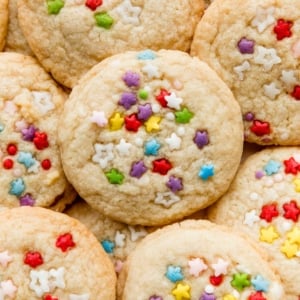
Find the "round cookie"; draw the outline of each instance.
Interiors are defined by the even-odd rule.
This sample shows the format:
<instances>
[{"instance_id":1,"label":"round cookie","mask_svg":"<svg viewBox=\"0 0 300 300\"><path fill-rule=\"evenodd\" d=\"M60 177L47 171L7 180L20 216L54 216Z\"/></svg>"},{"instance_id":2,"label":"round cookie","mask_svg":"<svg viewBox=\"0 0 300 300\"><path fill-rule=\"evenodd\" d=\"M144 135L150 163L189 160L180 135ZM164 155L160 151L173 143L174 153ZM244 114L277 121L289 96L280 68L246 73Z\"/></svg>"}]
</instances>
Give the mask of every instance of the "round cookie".
<instances>
[{"instance_id":1,"label":"round cookie","mask_svg":"<svg viewBox=\"0 0 300 300\"><path fill-rule=\"evenodd\" d=\"M64 93L35 60L29 56L13 53L0 53L0 60L0 144L0 161L1 165L0 172L0 207L13 207L23 205L51 207L57 210L63 210L66 203L70 203L75 197L75 192L67 181L63 171L57 141L57 128L59 115L62 110L66 97Z\"/></svg>"},{"instance_id":2,"label":"round cookie","mask_svg":"<svg viewBox=\"0 0 300 300\"><path fill-rule=\"evenodd\" d=\"M4 48L6 35L7 33L8 12L8 0L0 0L0 51Z\"/></svg>"},{"instance_id":3,"label":"round cookie","mask_svg":"<svg viewBox=\"0 0 300 300\"><path fill-rule=\"evenodd\" d=\"M89 300L98 299L115 300L115 289L116 279L112 264L94 236L78 221L63 214L42 208L34 207L20 207L0 212L0 264L1 284L0 291L2 299L31 299L56 300L60 299L73 300Z\"/></svg>"},{"instance_id":4,"label":"round cookie","mask_svg":"<svg viewBox=\"0 0 300 300\"><path fill-rule=\"evenodd\" d=\"M221 300L252 300L256 299L267 300L284 300L284 292L279 277L270 265L265 256L250 242L246 238L234 233L228 228L216 225L207 221L185 221L164 228L148 235L129 256L121 272L118 283L118 295L120 300L128 300L137 296L141 300Z\"/></svg>"},{"instance_id":5,"label":"round cookie","mask_svg":"<svg viewBox=\"0 0 300 300\"><path fill-rule=\"evenodd\" d=\"M162 50L158 52L147 50L140 52L128 52L111 57L103 61L86 74L72 92L65 105L59 128L59 136L62 159L66 175L80 196L92 206L107 216L125 223L151 226L165 224L182 218L206 207L224 194L234 176L240 161L243 140L241 115L239 107L228 88L207 65L183 52L171 50Z\"/></svg>"},{"instance_id":6,"label":"round cookie","mask_svg":"<svg viewBox=\"0 0 300 300\"><path fill-rule=\"evenodd\" d=\"M300 78L299 74L300 40L300 1L295 1L292 6L289 0L216 0L209 7L197 27L191 49L191 54L196 56L205 61L216 71L232 90L241 107L244 119L245 137L247 141L265 145L300 145L300 139L299 115L300 111Z\"/></svg>"},{"instance_id":7,"label":"round cookie","mask_svg":"<svg viewBox=\"0 0 300 300\"><path fill-rule=\"evenodd\" d=\"M106 57L129 50L141 50L147 48L151 48L155 50L164 49L171 49L189 51L195 28L204 10L204 1L175 0L171 1L165 0L117 0L110 1L104 0L21 0L19 4L18 13L21 27L33 51L46 70L50 72L57 81L68 87L73 87L81 76L93 66Z\"/></svg>"},{"instance_id":8,"label":"round cookie","mask_svg":"<svg viewBox=\"0 0 300 300\"><path fill-rule=\"evenodd\" d=\"M299 281L300 275L299 265L300 261L300 223L299 219L300 211L300 188L298 174L300 170L300 148L294 147L284 147L282 148L274 148L263 150L249 157L244 163L238 172L234 181L229 190L216 204L209 208L208 212L208 216L212 221L242 230L249 236L253 238L269 253L272 258L272 262L279 272L285 287L288 300L298 300L300 293Z\"/></svg>"}]
</instances>

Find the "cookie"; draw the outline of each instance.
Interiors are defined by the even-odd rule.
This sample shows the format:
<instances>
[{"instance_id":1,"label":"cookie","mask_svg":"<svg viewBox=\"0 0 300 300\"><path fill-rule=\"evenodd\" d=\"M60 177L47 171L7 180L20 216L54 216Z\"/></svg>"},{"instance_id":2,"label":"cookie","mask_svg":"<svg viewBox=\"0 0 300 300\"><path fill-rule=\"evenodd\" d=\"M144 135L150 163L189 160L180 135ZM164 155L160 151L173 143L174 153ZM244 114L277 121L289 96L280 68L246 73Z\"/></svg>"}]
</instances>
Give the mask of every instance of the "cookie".
<instances>
[{"instance_id":1,"label":"cookie","mask_svg":"<svg viewBox=\"0 0 300 300\"><path fill-rule=\"evenodd\" d=\"M70 203L75 197L75 192L67 181L63 171L57 141L57 131L58 119L66 98L64 93L33 58L15 53L0 53L0 60L0 145L0 161L1 165L0 172L0 206L9 207L24 205L48 207L53 207L58 210L63 210L66 203Z\"/></svg>"},{"instance_id":2,"label":"cookie","mask_svg":"<svg viewBox=\"0 0 300 300\"><path fill-rule=\"evenodd\" d=\"M164 49L171 49L189 51L194 30L204 10L204 1L174 0L175 1L162 0L158 2L154 0L116 0L112 1L86 0L21 0L19 4L18 13L21 27L33 51L47 71L49 71L57 81L68 87L73 87L81 76L93 66L106 57L129 50L141 50L147 48L151 48L155 50Z\"/></svg>"},{"instance_id":3,"label":"cookie","mask_svg":"<svg viewBox=\"0 0 300 300\"><path fill-rule=\"evenodd\" d=\"M300 190L298 174L300 170L300 148L294 147L283 147L263 150L249 157L243 164L229 190L219 201L208 210L208 217L215 222L242 230L251 237L272 256L272 262L277 268L283 281L287 295L285 299L296 300L300 297L300 289L299 285L300 271L298 267L300 262L300 240L299 236L300 228L300 223L299 219L300 211Z\"/></svg>"},{"instance_id":4,"label":"cookie","mask_svg":"<svg viewBox=\"0 0 300 300\"><path fill-rule=\"evenodd\" d=\"M14 52L21 53L27 55L34 56L34 55L27 42L23 34L19 25L18 16L17 9L18 11L17 4L17 0L9 0L8 6L9 8L9 15L8 30L7 34L5 47L5 51L10 52Z\"/></svg>"},{"instance_id":5,"label":"cookie","mask_svg":"<svg viewBox=\"0 0 300 300\"><path fill-rule=\"evenodd\" d=\"M18 207L0 213L0 244L1 284L0 291L2 299L33 299L56 300L60 299L73 300L87 300L98 299L115 300L115 289L116 279L112 264L95 237L80 222L63 214L42 208L34 207Z\"/></svg>"},{"instance_id":6,"label":"cookie","mask_svg":"<svg viewBox=\"0 0 300 300\"><path fill-rule=\"evenodd\" d=\"M165 224L182 218L207 206L225 193L238 167L242 151L242 121L239 107L228 88L207 65L183 52L171 50L163 50L156 52L146 50L141 52L128 52L108 58L93 68L72 91L66 103L59 127L59 140L64 169L68 178L80 196L103 214L127 224L136 224L149 226Z\"/></svg>"},{"instance_id":7,"label":"cookie","mask_svg":"<svg viewBox=\"0 0 300 300\"><path fill-rule=\"evenodd\" d=\"M0 52L4 47L5 43L5 39L7 32L8 13L8 0L0 0Z\"/></svg>"},{"instance_id":8,"label":"cookie","mask_svg":"<svg viewBox=\"0 0 300 300\"><path fill-rule=\"evenodd\" d=\"M299 113L300 85L299 59L300 55L300 33L297 29L300 25L300 1L295 1L292 6L290 1L286 0L277 1L273 0L216 0L209 7L197 27L191 49L191 54L196 56L205 61L216 71L232 90L241 107L244 119L245 137L247 141L264 145L300 145Z\"/></svg>"},{"instance_id":9,"label":"cookie","mask_svg":"<svg viewBox=\"0 0 300 300\"><path fill-rule=\"evenodd\" d=\"M146 300L192 300L196 299L203 300L235 300L239 299L248 300L260 299L269 300L284 300L284 292L279 277L270 265L265 256L249 241L244 237L232 232L230 228L222 227L206 221L184 221L184 222L168 226L149 235L141 242L128 258L120 274L118 285L119 300L128 300L134 298L138 295L137 299Z\"/></svg>"}]
</instances>

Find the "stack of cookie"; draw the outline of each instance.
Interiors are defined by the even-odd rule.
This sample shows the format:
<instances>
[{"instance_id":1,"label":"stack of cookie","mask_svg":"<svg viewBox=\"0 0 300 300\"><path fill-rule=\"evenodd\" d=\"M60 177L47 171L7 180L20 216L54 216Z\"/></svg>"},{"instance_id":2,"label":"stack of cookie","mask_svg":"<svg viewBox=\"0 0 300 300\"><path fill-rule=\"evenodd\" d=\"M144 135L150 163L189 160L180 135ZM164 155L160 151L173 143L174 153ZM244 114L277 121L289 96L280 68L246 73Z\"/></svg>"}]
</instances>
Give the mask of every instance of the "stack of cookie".
<instances>
[{"instance_id":1,"label":"stack of cookie","mask_svg":"<svg viewBox=\"0 0 300 300\"><path fill-rule=\"evenodd\" d=\"M0 171L0 275L0 299L87 300L282 300L299 300L300 227L299 223L300 207L300 137L299 120L300 80L299 73L300 41L300 3L283 0L217 0L211 1L97 0L0 0L0 63L0 156L2 164Z\"/></svg>"}]
</instances>

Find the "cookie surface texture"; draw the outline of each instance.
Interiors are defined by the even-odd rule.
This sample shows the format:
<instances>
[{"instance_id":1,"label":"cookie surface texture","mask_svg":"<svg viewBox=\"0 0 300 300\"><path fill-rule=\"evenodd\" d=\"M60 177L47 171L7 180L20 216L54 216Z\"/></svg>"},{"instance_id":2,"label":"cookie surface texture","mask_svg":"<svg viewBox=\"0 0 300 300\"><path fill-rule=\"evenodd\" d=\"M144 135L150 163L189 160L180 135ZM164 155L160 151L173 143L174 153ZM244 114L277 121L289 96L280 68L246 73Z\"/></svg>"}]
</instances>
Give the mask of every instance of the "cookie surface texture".
<instances>
[{"instance_id":1,"label":"cookie surface texture","mask_svg":"<svg viewBox=\"0 0 300 300\"><path fill-rule=\"evenodd\" d=\"M300 164L300 148L294 147L285 147L267 149L250 156L243 164L229 190L218 202L209 209L208 216L213 221L243 230L249 236L255 239L273 258L272 262L277 268L283 281L287 295L289 300L297 300L300 295L300 291L298 280L300 277L299 264L300 238L299 240L300 224L299 218L300 212L299 176Z\"/></svg>"},{"instance_id":2,"label":"cookie surface texture","mask_svg":"<svg viewBox=\"0 0 300 300\"><path fill-rule=\"evenodd\" d=\"M183 52L168 50L156 52L147 50L140 52L129 52L109 58L92 69L73 90L64 108L59 129L62 159L67 177L83 199L106 215L128 224L153 225L163 224L183 217L209 205L225 192L234 175L240 160L242 148L242 122L239 107L228 88L207 65Z\"/></svg>"},{"instance_id":3,"label":"cookie surface texture","mask_svg":"<svg viewBox=\"0 0 300 300\"><path fill-rule=\"evenodd\" d=\"M245 137L247 141L265 145L300 145L299 115L300 111L300 79L299 75L300 35L298 28L300 24L300 1L295 1L292 6L290 1L284 0L277 1L271 0L249 0L245 1L217 0L210 5L197 27L191 49L192 54L207 62L231 88L242 109L245 129Z\"/></svg>"},{"instance_id":4,"label":"cookie surface texture","mask_svg":"<svg viewBox=\"0 0 300 300\"><path fill-rule=\"evenodd\" d=\"M6 33L7 35L8 17L8 0L0 0L0 51L4 48Z\"/></svg>"},{"instance_id":5,"label":"cookie surface texture","mask_svg":"<svg viewBox=\"0 0 300 300\"><path fill-rule=\"evenodd\" d=\"M62 110L65 99L65 94L35 60L28 56L12 53L0 53L0 103L1 107L0 120L1 159L0 178L0 206L9 207L24 205L49 207L54 206L60 211L64 208L60 201L67 203L73 200L75 193L64 175L60 158L57 142L57 130L59 114Z\"/></svg>"},{"instance_id":6,"label":"cookie surface texture","mask_svg":"<svg viewBox=\"0 0 300 300\"><path fill-rule=\"evenodd\" d=\"M1 269L1 295L6 299L49 299L84 300L101 299L114 300L116 279L112 264L95 237L78 221L63 214L42 208L22 207L10 209L0 213Z\"/></svg>"},{"instance_id":7,"label":"cookie surface texture","mask_svg":"<svg viewBox=\"0 0 300 300\"><path fill-rule=\"evenodd\" d=\"M119 299L124 300L132 299L133 295L137 295L140 300L155 300L234 299L258 299L275 300L284 299L284 292L279 278L268 263L266 257L262 257L260 252L256 250L255 246L245 238L231 232L231 229L221 227L206 221L185 221L178 224L168 226L149 235L139 244L129 257L119 277L118 288Z\"/></svg>"},{"instance_id":8,"label":"cookie surface texture","mask_svg":"<svg viewBox=\"0 0 300 300\"><path fill-rule=\"evenodd\" d=\"M18 9L20 24L32 50L46 69L51 72L56 80L69 87L73 87L79 78L95 64L109 56L129 50L141 50L147 48L151 48L155 50L164 49L171 49L189 51L194 30L204 10L204 0L195 1L181 0L170 1L166 0L122 0L104 1L88 0L47 0L21 0Z\"/></svg>"}]
</instances>

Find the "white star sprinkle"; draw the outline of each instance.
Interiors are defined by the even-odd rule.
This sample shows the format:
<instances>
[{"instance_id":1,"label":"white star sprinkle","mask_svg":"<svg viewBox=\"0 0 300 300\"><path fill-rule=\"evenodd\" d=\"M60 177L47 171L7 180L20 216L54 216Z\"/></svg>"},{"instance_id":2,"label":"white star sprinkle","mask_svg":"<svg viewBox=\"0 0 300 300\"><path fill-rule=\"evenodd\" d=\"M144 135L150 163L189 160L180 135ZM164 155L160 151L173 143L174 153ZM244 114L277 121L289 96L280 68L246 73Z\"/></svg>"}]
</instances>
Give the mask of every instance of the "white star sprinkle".
<instances>
[{"instance_id":1,"label":"white star sprinkle","mask_svg":"<svg viewBox=\"0 0 300 300\"><path fill-rule=\"evenodd\" d=\"M133 6L130 0L124 0L120 5L115 8L116 13L117 12L121 19L121 22L127 24L139 25L140 22L139 17L140 14L142 10L141 7L135 6Z\"/></svg>"},{"instance_id":2,"label":"white star sprinkle","mask_svg":"<svg viewBox=\"0 0 300 300\"><path fill-rule=\"evenodd\" d=\"M275 83L273 82L271 83L263 86L264 90L264 94L271 99L274 100L278 94L279 95L281 93L281 89L277 88Z\"/></svg>"},{"instance_id":3,"label":"white star sprinkle","mask_svg":"<svg viewBox=\"0 0 300 300\"><path fill-rule=\"evenodd\" d=\"M126 235L122 233L119 231L117 231L115 235L115 243L117 247L124 247L125 245L125 243Z\"/></svg>"},{"instance_id":4,"label":"white star sprinkle","mask_svg":"<svg viewBox=\"0 0 300 300\"><path fill-rule=\"evenodd\" d=\"M129 143L128 143L122 138L119 143L116 147L116 148L120 155L124 156L128 156L130 153L130 151L129 151L132 145Z\"/></svg>"},{"instance_id":5,"label":"white star sprinkle","mask_svg":"<svg viewBox=\"0 0 300 300\"><path fill-rule=\"evenodd\" d=\"M267 27L275 22L274 14L275 10L275 8L274 7L270 7L266 8L258 7L257 9L255 18L252 20L251 24L253 27L257 27L258 32L260 33L264 31Z\"/></svg>"},{"instance_id":6,"label":"white star sprinkle","mask_svg":"<svg viewBox=\"0 0 300 300\"><path fill-rule=\"evenodd\" d=\"M132 242L134 242L141 238L146 236L148 234L144 227L140 226L128 226L128 228L130 232L131 237L130 237Z\"/></svg>"},{"instance_id":7,"label":"white star sprinkle","mask_svg":"<svg viewBox=\"0 0 300 300\"><path fill-rule=\"evenodd\" d=\"M145 66L142 68L142 72L147 75L147 76L149 79L160 78L161 75L158 69L158 67L153 64L149 62L147 62Z\"/></svg>"},{"instance_id":8,"label":"white star sprinkle","mask_svg":"<svg viewBox=\"0 0 300 300\"><path fill-rule=\"evenodd\" d=\"M226 275L227 273L227 268L229 264L230 263L220 258L219 257L217 263L213 264L212 263L212 267L214 271L214 275L217 276L222 275L220 274Z\"/></svg>"},{"instance_id":9,"label":"white star sprinkle","mask_svg":"<svg viewBox=\"0 0 300 300\"><path fill-rule=\"evenodd\" d=\"M179 137L174 133L172 133L171 137L165 139L165 140L168 145L170 149L171 150L175 150L180 149L181 145L181 141L182 141L180 137Z\"/></svg>"},{"instance_id":10,"label":"white star sprinkle","mask_svg":"<svg viewBox=\"0 0 300 300\"><path fill-rule=\"evenodd\" d=\"M11 280L5 280L7 281L3 281L0 283L3 296L6 296L4 295L11 297L9 298L13 298L15 293L17 289L17 288L13 283ZM3 298L4 300L4 297Z\"/></svg>"},{"instance_id":11,"label":"white star sprinkle","mask_svg":"<svg viewBox=\"0 0 300 300\"><path fill-rule=\"evenodd\" d=\"M177 97L175 93L173 92L171 92L171 94L167 96L165 96L165 101L166 99L167 105L168 107L173 108L177 110L181 109L180 108L180 104L183 102L182 98Z\"/></svg>"},{"instance_id":12,"label":"white star sprinkle","mask_svg":"<svg viewBox=\"0 0 300 300\"><path fill-rule=\"evenodd\" d=\"M34 160L34 164L26 170L30 173L38 173L40 168L40 162L35 159Z\"/></svg>"},{"instance_id":13,"label":"white star sprinkle","mask_svg":"<svg viewBox=\"0 0 300 300\"><path fill-rule=\"evenodd\" d=\"M46 92L32 91L33 98L33 102L41 114L42 115L44 115L55 108L55 106L52 100L52 95L48 92Z\"/></svg>"},{"instance_id":14,"label":"white star sprinkle","mask_svg":"<svg viewBox=\"0 0 300 300\"><path fill-rule=\"evenodd\" d=\"M95 144L94 146L96 153L92 158L93 162L95 162L99 164L102 169L106 168L108 164L108 162L113 160L114 159L113 148L113 144L111 143L107 144Z\"/></svg>"},{"instance_id":15,"label":"white star sprinkle","mask_svg":"<svg viewBox=\"0 0 300 300\"><path fill-rule=\"evenodd\" d=\"M237 66L233 68L234 72L238 75L240 81L241 79L241 82L244 78L244 72L250 70L250 65L248 61L244 61L242 64Z\"/></svg>"},{"instance_id":16,"label":"white star sprinkle","mask_svg":"<svg viewBox=\"0 0 300 300\"><path fill-rule=\"evenodd\" d=\"M4 267L5 267L9 264L8 263L12 261L12 257L8 254L8 251L4 251L0 253L0 264Z\"/></svg>"},{"instance_id":17,"label":"white star sprinkle","mask_svg":"<svg viewBox=\"0 0 300 300\"><path fill-rule=\"evenodd\" d=\"M283 70L281 74L280 80L285 83L288 87L293 87L297 82L297 80L295 76L295 72L292 70L287 71Z\"/></svg>"},{"instance_id":18,"label":"white star sprinkle","mask_svg":"<svg viewBox=\"0 0 300 300\"><path fill-rule=\"evenodd\" d=\"M162 193L157 193L156 197L154 201L155 204L159 204L164 206L165 207L169 207L173 205L175 203L180 201L181 199L177 196L174 194L170 192L166 192Z\"/></svg>"},{"instance_id":19,"label":"white star sprinkle","mask_svg":"<svg viewBox=\"0 0 300 300\"><path fill-rule=\"evenodd\" d=\"M258 49L258 53L254 56L254 61L256 64L263 65L265 70L265 71L269 71L272 69L273 65L278 64L281 62L281 59L277 54L276 50L273 48L266 48L262 46L258 46L257 49Z\"/></svg>"},{"instance_id":20,"label":"white star sprinkle","mask_svg":"<svg viewBox=\"0 0 300 300\"><path fill-rule=\"evenodd\" d=\"M189 269L189 274L195 276L193 277L198 277L200 274L202 272L208 268L208 267L201 258L195 258L188 261Z\"/></svg>"},{"instance_id":21,"label":"white star sprinkle","mask_svg":"<svg viewBox=\"0 0 300 300\"><path fill-rule=\"evenodd\" d=\"M70 294L69 296L69 300L88 300L90 299L90 295L88 294L77 295L75 294Z\"/></svg>"},{"instance_id":22,"label":"white star sprinkle","mask_svg":"<svg viewBox=\"0 0 300 300\"><path fill-rule=\"evenodd\" d=\"M13 101L6 101L5 104L4 111L9 114L11 115L15 114L17 110L17 106L15 105Z\"/></svg>"},{"instance_id":23,"label":"white star sprinkle","mask_svg":"<svg viewBox=\"0 0 300 300\"><path fill-rule=\"evenodd\" d=\"M300 56L300 40L299 40L292 46L293 56L295 58L299 58Z\"/></svg>"},{"instance_id":24,"label":"white star sprinkle","mask_svg":"<svg viewBox=\"0 0 300 300\"><path fill-rule=\"evenodd\" d=\"M259 221L260 219L257 215L255 210L251 210L251 211L246 213L245 216L243 224L247 225L251 227L255 224L254 223Z\"/></svg>"},{"instance_id":25,"label":"white star sprinkle","mask_svg":"<svg viewBox=\"0 0 300 300\"><path fill-rule=\"evenodd\" d=\"M93 114L91 118L90 119L92 123L96 123L99 127L103 127L107 125L108 123L108 121L103 111L93 111Z\"/></svg>"}]
</instances>

